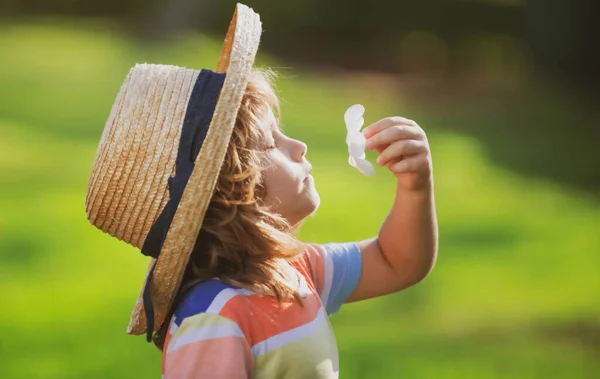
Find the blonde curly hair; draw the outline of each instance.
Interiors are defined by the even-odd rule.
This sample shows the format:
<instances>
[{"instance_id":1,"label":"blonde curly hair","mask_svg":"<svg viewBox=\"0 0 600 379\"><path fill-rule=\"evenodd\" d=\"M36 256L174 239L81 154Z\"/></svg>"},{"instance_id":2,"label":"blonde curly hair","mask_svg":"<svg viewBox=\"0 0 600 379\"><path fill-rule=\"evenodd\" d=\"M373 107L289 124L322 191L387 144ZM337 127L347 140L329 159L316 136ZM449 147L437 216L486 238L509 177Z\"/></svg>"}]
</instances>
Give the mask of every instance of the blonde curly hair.
<instances>
[{"instance_id":1,"label":"blonde curly hair","mask_svg":"<svg viewBox=\"0 0 600 379\"><path fill-rule=\"evenodd\" d=\"M279 101L273 89L274 72L270 70L253 69L237 115L236 122L216 186L178 293L165 323L154 339L155 344L162 350L169 322L179 302L187 291L199 282L213 278L234 286L274 295L280 304L284 298L291 296L302 306L301 298L297 290L285 282L284 265L302 252L302 246L291 233L291 225L280 215L273 213L261 202L267 192L261 175L267 164L264 148L264 121L270 108L277 116L279 112Z\"/></svg>"}]
</instances>

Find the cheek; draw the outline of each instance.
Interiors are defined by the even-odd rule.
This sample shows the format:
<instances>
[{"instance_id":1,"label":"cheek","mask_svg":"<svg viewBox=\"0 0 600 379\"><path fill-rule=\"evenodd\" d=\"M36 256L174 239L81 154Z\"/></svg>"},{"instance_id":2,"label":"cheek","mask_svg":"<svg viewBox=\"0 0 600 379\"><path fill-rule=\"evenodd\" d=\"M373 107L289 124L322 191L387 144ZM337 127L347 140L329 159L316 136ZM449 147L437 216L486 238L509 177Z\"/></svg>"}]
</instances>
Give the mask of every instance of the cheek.
<instances>
[{"instance_id":1,"label":"cheek","mask_svg":"<svg viewBox=\"0 0 600 379\"><path fill-rule=\"evenodd\" d=\"M275 205L276 203L285 202L288 197L292 197L297 194L298 184L293 172L287 163L278 157L273 157L269 166L263 173L263 177L266 191L266 195L264 200L267 205Z\"/></svg>"}]
</instances>

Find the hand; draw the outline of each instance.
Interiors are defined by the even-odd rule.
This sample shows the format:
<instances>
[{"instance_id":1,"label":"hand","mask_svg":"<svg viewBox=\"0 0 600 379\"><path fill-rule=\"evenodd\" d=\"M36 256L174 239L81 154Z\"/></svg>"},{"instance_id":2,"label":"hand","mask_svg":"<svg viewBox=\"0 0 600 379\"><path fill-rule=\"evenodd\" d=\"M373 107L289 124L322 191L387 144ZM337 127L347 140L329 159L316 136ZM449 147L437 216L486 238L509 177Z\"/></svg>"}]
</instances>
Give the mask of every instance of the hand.
<instances>
[{"instance_id":1,"label":"hand","mask_svg":"<svg viewBox=\"0 0 600 379\"><path fill-rule=\"evenodd\" d=\"M397 177L399 186L410 191L418 191L432 188L432 161L428 141L425 133L416 122L402 117L390 117L381 120L365 128L362 132L367 140L366 149L374 150L378 152L377 165L385 166Z\"/></svg>"}]
</instances>

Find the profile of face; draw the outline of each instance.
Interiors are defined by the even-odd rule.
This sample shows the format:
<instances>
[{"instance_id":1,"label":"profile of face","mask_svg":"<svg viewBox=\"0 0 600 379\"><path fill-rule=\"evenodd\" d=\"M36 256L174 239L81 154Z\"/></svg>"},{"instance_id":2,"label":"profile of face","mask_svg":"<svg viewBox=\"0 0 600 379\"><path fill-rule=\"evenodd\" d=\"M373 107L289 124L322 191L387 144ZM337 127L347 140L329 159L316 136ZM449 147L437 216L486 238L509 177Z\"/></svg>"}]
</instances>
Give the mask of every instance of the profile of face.
<instances>
[{"instance_id":1,"label":"profile of face","mask_svg":"<svg viewBox=\"0 0 600 379\"><path fill-rule=\"evenodd\" d=\"M263 202L272 211L281 215L293 226L300 224L306 217L315 212L319 205L320 199L315 187L314 180L311 174L312 167L306 158L307 148L305 143L287 136L281 131L272 110L270 108L263 122L264 141L268 160L263 176L266 192Z\"/></svg>"}]
</instances>

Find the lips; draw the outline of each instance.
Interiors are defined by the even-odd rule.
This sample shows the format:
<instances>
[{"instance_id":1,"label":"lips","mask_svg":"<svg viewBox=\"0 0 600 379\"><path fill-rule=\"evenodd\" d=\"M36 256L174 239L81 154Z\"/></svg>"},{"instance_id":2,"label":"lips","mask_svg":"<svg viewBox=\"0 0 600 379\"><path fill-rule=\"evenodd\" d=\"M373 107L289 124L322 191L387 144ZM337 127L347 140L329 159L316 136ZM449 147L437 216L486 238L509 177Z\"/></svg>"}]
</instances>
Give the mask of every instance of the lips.
<instances>
[{"instance_id":1,"label":"lips","mask_svg":"<svg viewBox=\"0 0 600 379\"><path fill-rule=\"evenodd\" d=\"M312 170L312 166L309 166L305 176L304 181L306 181L310 179L311 179L312 175L311 177Z\"/></svg>"}]
</instances>

